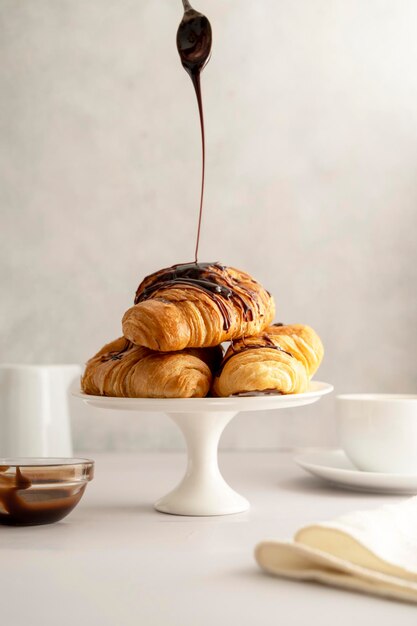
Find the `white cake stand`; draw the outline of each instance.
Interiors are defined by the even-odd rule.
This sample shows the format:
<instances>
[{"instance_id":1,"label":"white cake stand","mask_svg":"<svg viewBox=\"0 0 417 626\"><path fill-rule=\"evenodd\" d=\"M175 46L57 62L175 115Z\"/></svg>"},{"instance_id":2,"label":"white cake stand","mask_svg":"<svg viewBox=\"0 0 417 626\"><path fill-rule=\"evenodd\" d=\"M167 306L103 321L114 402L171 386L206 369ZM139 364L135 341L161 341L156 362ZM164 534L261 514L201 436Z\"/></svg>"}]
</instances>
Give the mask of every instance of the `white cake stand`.
<instances>
[{"instance_id":1,"label":"white cake stand","mask_svg":"<svg viewBox=\"0 0 417 626\"><path fill-rule=\"evenodd\" d=\"M73 391L73 395L81 399L88 404L102 409L125 410L139 412L164 412L175 422L182 432L186 442L188 458L187 467L184 478L175 489L155 503L155 508L160 512L179 515L200 516L222 515L238 513L249 509L249 502L230 487L221 475L218 465L217 451L220 438L225 427L236 414L243 411L275 410L311 404L333 390L332 385L326 383L313 381L309 391L301 394L285 395L270 395L251 397L154 399L150 398L119 398L88 395L80 391Z\"/></svg>"}]
</instances>

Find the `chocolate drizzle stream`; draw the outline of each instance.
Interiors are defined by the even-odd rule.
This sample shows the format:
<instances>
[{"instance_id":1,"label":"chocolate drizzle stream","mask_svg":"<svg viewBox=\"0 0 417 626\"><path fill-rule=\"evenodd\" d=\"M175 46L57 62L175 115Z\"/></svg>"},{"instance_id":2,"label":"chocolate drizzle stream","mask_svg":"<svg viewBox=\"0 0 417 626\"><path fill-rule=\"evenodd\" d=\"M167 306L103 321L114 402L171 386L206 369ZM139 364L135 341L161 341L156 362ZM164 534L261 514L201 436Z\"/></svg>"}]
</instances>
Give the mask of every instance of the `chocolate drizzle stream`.
<instances>
[{"instance_id":1,"label":"chocolate drizzle stream","mask_svg":"<svg viewBox=\"0 0 417 626\"><path fill-rule=\"evenodd\" d=\"M256 294L251 295L250 290L244 290L250 305L240 292L238 285L223 266L218 263L198 263L178 264L149 276L142 282L137 291L134 303L136 304L151 297L158 291L176 286L187 286L202 290L217 304L223 318L223 330L229 330L232 321L230 309L225 302L231 301L242 309L245 320L253 320L252 302L257 303Z\"/></svg>"},{"instance_id":2,"label":"chocolate drizzle stream","mask_svg":"<svg viewBox=\"0 0 417 626\"><path fill-rule=\"evenodd\" d=\"M198 226L195 250L195 263L198 263L198 253L202 216L204 191L205 173L205 135L203 109L200 76L201 72L209 60L211 52L212 38L211 24L206 17L193 9L187 0L183 0L184 10L184 15L177 32L176 42L182 65L189 75L194 87L197 99L199 113L202 145L202 171L200 201Z\"/></svg>"}]
</instances>

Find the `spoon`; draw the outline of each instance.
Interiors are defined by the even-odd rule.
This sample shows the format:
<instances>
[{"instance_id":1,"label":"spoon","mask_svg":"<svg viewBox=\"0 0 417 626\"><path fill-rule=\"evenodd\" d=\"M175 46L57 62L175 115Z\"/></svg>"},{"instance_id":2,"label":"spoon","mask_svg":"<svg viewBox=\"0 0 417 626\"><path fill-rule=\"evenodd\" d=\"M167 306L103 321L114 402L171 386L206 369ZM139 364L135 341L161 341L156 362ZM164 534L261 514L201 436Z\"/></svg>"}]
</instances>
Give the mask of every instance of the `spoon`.
<instances>
[{"instance_id":1,"label":"spoon","mask_svg":"<svg viewBox=\"0 0 417 626\"><path fill-rule=\"evenodd\" d=\"M210 57L212 42L212 34L210 22L205 16L192 8L188 0L182 0L184 9L184 16L178 28L176 42L179 55L183 66L192 78L202 70L207 63Z\"/></svg>"}]
</instances>

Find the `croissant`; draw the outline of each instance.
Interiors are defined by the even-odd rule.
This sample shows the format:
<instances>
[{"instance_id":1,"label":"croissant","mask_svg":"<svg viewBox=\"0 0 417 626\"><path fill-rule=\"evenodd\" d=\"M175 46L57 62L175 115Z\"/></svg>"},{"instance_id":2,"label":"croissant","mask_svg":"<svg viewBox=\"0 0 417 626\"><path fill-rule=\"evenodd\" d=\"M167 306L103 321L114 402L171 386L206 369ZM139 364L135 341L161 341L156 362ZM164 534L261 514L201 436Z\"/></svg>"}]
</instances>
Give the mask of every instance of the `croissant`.
<instances>
[{"instance_id":1,"label":"croissant","mask_svg":"<svg viewBox=\"0 0 417 626\"><path fill-rule=\"evenodd\" d=\"M91 395L126 397L178 398L203 397L207 395L212 381L212 370L219 366L222 354L221 348L205 349L192 349L181 352L158 353L143 347L138 347L123 337L106 345L92 358L87 362L81 385L84 392Z\"/></svg>"},{"instance_id":2,"label":"croissant","mask_svg":"<svg viewBox=\"0 0 417 626\"><path fill-rule=\"evenodd\" d=\"M278 323L271 326L268 330L268 335L274 340L279 339L280 346L287 350L300 361L302 362L307 371L309 379L313 376L318 369L322 361L324 353L324 348L321 339L311 326L299 324L287 325Z\"/></svg>"},{"instance_id":3,"label":"croissant","mask_svg":"<svg viewBox=\"0 0 417 626\"><path fill-rule=\"evenodd\" d=\"M136 294L135 305L125 313L122 322L124 336L135 344L159 351L176 351L191 347L206 347L215 346L225 341L248 335L258 334L271 323L275 310L273 298L260 284L244 272L215 263L194 263L173 266L157 272L145 278L139 286Z\"/></svg>"},{"instance_id":4,"label":"croissant","mask_svg":"<svg viewBox=\"0 0 417 626\"><path fill-rule=\"evenodd\" d=\"M277 393L286 394L301 393L308 390L310 379L318 368L323 357L323 346L320 339L313 329L307 326L297 325L275 325L270 327L264 332L254 337L246 337L232 343L228 349L213 383L213 395L221 396L240 395L256 395L256 393Z\"/></svg>"}]
</instances>

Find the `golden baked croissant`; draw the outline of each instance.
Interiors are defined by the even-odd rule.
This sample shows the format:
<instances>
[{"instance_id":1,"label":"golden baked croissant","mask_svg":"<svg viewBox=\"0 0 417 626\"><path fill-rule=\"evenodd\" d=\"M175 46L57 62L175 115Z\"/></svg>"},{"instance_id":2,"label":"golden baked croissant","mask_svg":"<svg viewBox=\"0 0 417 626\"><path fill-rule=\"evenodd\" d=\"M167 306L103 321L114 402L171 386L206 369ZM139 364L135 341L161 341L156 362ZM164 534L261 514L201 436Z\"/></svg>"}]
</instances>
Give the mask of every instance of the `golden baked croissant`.
<instances>
[{"instance_id":1,"label":"golden baked croissant","mask_svg":"<svg viewBox=\"0 0 417 626\"><path fill-rule=\"evenodd\" d=\"M123 337L106 345L92 358L87 362L81 385L84 392L91 395L97 395L123 397L181 398L192 397L203 397L207 395L212 381L212 371L220 363L222 352L220 347L209 349L191 349L180 352L158 353L143 347L138 347Z\"/></svg>"},{"instance_id":2,"label":"golden baked croissant","mask_svg":"<svg viewBox=\"0 0 417 626\"><path fill-rule=\"evenodd\" d=\"M266 331L255 337L246 337L232 342L223 359L221 367L214 380L213 387L213 394L219 396L226 396L243 394L247 395L260 393L280 393L284 394L301 393L308 390L310 379L319 366L323 356L323 346L320 339L313 329L307 326L297 325L277 325L269 327Z\"/></svg>"},{"instance_id":3,"label":"golden baked croissant","mask_svg":"<svg viewBox=\"0 0 417 626\"><path fill-rule=\"evenodd\" d=\"M287 325L278 323L271 326L267 331L269 336L274 340L279 338L279 345L292 354L304 365L307 371L309 379L312 377L319 367L323 358L324 352L324 348L321 339L311 326L299 324Z\"/></svg>"},{"instance_id":4,"label":"golden baked croissant","mask_svg":"<svg viewBox=\"0 0 417 626\"><path fill-rule=\"evenodd\" d=\"M159 351L175 351L190 347L206 347L215 346L225 341L248 335L258 334L271 323L275 310L273 298L263 287L244 272L215 263L191 263L171 267L157 272L145 278L139 286L136 294L135 305L126 312L122 320L124 336L134 343Z\"/></svg>"}]
</instances>

